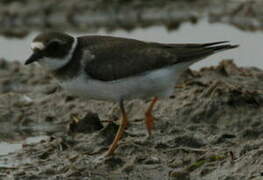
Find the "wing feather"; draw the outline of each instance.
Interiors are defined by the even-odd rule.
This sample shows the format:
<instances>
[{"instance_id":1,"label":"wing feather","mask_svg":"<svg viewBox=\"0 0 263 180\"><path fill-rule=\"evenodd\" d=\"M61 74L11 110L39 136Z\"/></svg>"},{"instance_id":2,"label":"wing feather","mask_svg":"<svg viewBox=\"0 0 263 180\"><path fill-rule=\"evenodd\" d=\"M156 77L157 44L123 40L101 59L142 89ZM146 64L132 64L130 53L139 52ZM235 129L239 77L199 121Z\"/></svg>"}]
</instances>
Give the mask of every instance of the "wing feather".
<instances>
[{"instance_id":1,"label":"wing feather","mask_svg":"<svg viewBox=\"0 0 263 180\"><path fill-rule=\"evenodd\" d=\"M166 44L147 42L140 41L132 39L104 36L87 36L78 38L80 45L83 50L88 49L94 56L93 61L88 61L85 65L85 72L91 77L98 80L107 81L111 81L129 77L133 75L138 75L145 72L169 66L178 63L182 63L188 61L195 61L210 55L219 50L231 49L237 46L225 45L217 45L219 44L228 43L225 41L200 44Z\"/></svg>"}]
</instances>

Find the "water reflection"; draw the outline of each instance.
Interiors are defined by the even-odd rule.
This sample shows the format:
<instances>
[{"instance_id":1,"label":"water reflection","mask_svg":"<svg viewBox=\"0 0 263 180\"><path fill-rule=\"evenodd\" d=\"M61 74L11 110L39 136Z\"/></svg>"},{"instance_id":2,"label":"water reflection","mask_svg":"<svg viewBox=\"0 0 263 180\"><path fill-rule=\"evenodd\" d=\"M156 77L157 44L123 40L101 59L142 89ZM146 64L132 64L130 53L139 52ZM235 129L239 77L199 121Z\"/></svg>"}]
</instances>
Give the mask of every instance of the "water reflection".
<instances>
[{"instance_id":1,"label":"water reflection","mask_svg":"<svg viewBox=\"0 0 263 180\"><path fill-rule=\"evenodd\" d=\"M22 148L23 144L28 144L32 143L39 142L44 139L47 139L48 137L53 135L61 131L62 127L58 125L46 124L42 124L38 126L18 127L14 127L14 125L13 124L11 128L9 123L0 123L1 128L0 135L0 156L8 154L8 153L16 151ZM1 164L1 159L0 161L0 166Z\"/></svg>"},{"instance_id":2,"label":"water reflection","mask_svg":"<svg viewBox=\"0 0 263 180\"><path fill-rule=\"evenodd\" d=\"M33 143L40 142L40 141L48 138L48 136L42 135L43 136L39 136L27 137L24 139L15 143L13 142L14 143L8 142L0 142L0 147L1 151L0 152L0 156L5 155L9 153L14 152L22 148L23 144L28 144Z\"/></svg>"}]
</instances>

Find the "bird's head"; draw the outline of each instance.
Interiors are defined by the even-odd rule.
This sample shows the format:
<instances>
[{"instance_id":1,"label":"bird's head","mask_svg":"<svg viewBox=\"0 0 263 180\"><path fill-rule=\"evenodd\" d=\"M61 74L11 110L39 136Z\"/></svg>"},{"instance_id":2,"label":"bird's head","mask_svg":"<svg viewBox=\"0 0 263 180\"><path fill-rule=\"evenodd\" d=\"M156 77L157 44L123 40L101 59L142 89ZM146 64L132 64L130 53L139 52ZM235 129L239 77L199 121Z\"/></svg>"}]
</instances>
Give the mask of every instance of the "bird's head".
<instances>
[{"instance_id":1,"label":"bird's head","mask_svg":"<svg viewBox=\"0 0 263 180\"><path fill-rule=\"evenodd\" d=\"M25 65L30 64L34 62L37 62L49 70L52 71L56 70L66 65L71 58L74 52L77 43L75 38L71 36L64 33L56 32L50 32L46 33L42 33L36 36L33 40L31 44L31 48L33 52L31 56L26 60Z\"/></svg>"}]
</instances>

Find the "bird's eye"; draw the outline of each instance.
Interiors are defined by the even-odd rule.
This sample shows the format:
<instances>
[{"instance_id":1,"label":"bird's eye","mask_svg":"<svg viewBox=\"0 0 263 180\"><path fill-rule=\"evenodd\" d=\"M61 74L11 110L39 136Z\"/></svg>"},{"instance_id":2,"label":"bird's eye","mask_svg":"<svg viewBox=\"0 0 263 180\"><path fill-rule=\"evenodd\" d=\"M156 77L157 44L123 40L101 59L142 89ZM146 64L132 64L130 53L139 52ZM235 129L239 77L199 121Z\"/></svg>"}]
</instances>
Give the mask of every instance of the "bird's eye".
<instances>
[{"instance_id":1,"label":"bird's eye","mask_svg":"<svg viewBox=\"0 0 263 180\"><path fill-rule=\"evenodd\" d=\"M57 49L59 48L60 44L61 43L57 41L53 41L49 43L47 47L47 48L52 50Z\"/></svg>"},{"instance_id":2,"label":"bird's eye","mask_svg":"<svg viewBox=\"0 0 263 180\"><path fill-rule=\"evenodd\" d=\"M41 52L42 50L38 48L31 49L35 52Z\"/></svg>"}]
</instances>

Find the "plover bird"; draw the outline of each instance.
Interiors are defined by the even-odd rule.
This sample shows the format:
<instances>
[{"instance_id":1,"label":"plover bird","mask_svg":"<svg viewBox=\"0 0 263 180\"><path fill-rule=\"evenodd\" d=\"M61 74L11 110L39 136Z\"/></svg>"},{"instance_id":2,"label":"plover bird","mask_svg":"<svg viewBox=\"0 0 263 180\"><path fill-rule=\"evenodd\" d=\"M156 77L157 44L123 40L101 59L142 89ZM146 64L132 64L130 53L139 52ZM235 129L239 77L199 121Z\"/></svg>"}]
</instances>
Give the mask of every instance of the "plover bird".
<instances>
[{"instance_id":1,"label":"plover bird","mask_svg":"<svg viewBox=\"0 0 263 180\"><path fill-rule=\"evenodd\" d=\"M84 99L92 99L118 102L121 110L122 116L121 122L115 138L105 155L110 155L114 152L128 122L127 115L124 106L124 101L132 99L146 99L153 98L148 108L145 113L145 122L149 135L153 127L153 121L152 110L156 102L160 98L172 96L177 81L180 76L190 65L218 52L238 47L237 45L231 45L226 41L198 44L166 44L154 42L146 42L138 40L125 38L106 36L98 36L92 35L88 36L74 37L64 33L56 32L49 32L37 35L32 41L31 46L33 53L25 62L26 65L34 62L38 62L42 66L52 73L62 87L73 95L78 96Z\"/></svg>"}]
</instances>

